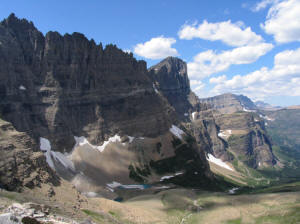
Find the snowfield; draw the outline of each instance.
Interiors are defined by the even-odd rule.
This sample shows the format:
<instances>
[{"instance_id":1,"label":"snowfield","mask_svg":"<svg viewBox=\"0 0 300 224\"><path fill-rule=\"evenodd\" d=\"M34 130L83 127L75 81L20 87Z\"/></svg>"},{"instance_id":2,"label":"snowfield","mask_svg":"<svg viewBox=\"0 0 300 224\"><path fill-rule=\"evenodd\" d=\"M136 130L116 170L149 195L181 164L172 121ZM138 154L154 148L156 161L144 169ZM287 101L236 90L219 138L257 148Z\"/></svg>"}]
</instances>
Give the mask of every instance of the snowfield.
<instances>
[{"instance_id":1,"label":"snowfield","mask_svg":"<svg viewBox=\"0 0 300 224\"><path fill-rule=\"evenodd\" d=\"M209 161L217 165L227 169L233 171L233 169L220 159L219 159L215 157L211 154L208 154L208 161Z\"/></svg>"},{"instance_id":2,"label":"snowfield","mask_svg":"<svg viewBox=\"0 0 300 224\"><path fill-rule=\"evenodd\" d=\"M22 91L27 90L25 89L27 88L22 85L20 85L19 88L19 90L24 90Z\"/></svg>"},{"instance_id":3,"label":"snowfield","mask_svg":"<svg viewBox=\"0 0 300 224\"><path fill-rule=\"evenodd\" d=\"M40 138L40 149L44 154L46 158L46 160L49 166L54 170L55 170L54 162L53 159L63 165L66 169L71 169L69 170L75 171L75 168L73 163L69 158L70 155L66 153L64 154L60 152L52 151L51 148L51 144L49 140L45 138L41 137Z\"/></svg>"},{"instance_id":4,"label":"snowfield","mask_svg":"<svg viewBox=\"0 0 300 224\"><path fill-rule=\"evenodd\" d=\"M181 129L174 125L172 125L171 129L170 127L170 132L177 137L181 139L182 139L182 135L185 134L184 131L181 130Z\"/></svg>"},{"instance_id":5,"label":"snowfield","mask_svg":"<svg viewBox=\"0 0 300 224\"><path fill-rule=\"evenodd\" d=\"M146 188L148 188L144 185L134 185L136 184L128 185L124 185L118 182L112 181L114 182L110 183L107 184L108 188L111 188L109 189L111 192L114 188L118 188L133 189L138 189L142 190Z\"/></svg>"},{"instance_id":6,"label":"snowfield","mask_svg":"<svg viewBox=\"0 0 300 224\"><path fill-rule=\"evenodd\" d=\"M154 91L158 94L159 92L156 87L154 83L153 82L153 87Z\"/></svg>"},{"instance_id":7,"label":"snowfield","mask_svg":"<svg viewBox=\"0 0 300 224\"><path fill-rule=\"evenodd\" d=\"M198 112L193 112L192 114L192 118L194 121L196 117L196 113Z\"/></svg>"},{"instance_id":8,"label":"snowfield","mask_svg":"<svg viewBox=\"0 0 300 224\"><path fill-rule=\"evenodd\" d=\"M115 136L111 137L101 145L99 146L92 145L86 138L82 136L80 137L74 136L76 142L75 147L86 145L88 145L93 148L99 150L101 152L103 152L104 151L106 146L110 143L114 142L121 142L121 138L120 136L116 134ZM123 145L126 143L122 143Z\"/></svg>"},{"instance_id":9,"label":"snowfield","mask_svg":"<svg viewBox=\"0 0 300 224\"><path fill-rule=\"evenodd\" d=\"M220 132L218 134L219 137L225 139L225 140L232 134L232 130L228 129L229 130L220 130Z\"/></svg>"}]
</instances>

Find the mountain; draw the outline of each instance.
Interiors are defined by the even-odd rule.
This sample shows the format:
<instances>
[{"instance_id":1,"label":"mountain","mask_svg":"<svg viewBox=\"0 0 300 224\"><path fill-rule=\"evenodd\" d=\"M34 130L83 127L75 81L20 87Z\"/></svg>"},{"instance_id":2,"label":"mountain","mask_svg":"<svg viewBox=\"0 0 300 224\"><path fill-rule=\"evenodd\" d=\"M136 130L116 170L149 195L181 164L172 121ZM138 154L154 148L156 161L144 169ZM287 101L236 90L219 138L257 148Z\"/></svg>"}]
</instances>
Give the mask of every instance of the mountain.
<instances>
[{"instance_id":1,"label":"mountain","mask_svg":"<svg viewBox=\"0 0 300 224\"><path fill-rule=\"evenodd\" d=\"M254 103L247 97L243 95L237 95L229 93L225 93L227 94L218 95L213 97L200 99L201 103L206 103L212 106L214 109L222 114L228 114L233 113L239 111L247 111L249 112L254 111L258 109Z\"/></svg>"},{"instance_id":2,"label":"mountain","mask_svg":"<svg viewBox=\"0 0 300 224\"><path fill-rule=\"evenodd\" d=\"M262 101L256 101L255 103L256 107L257 107L261 110L276 110L282 108L278 106L273 106L269 104Z\"/></svg>"},{"instance_id":3,"label":"mountain","mask_svg":"<svg viewBox=\"0 0 300 224\"><path fill-rule=\"evenodd\" d=\"M223 139L226 144L226 150L230 153L233 158L233 163L236 164L236 169L239 169L238 164L245 165L252 168L261 169L272 166L276 164L276 159L272 151L272 145L265 128L264 121L257 110L258 109L252 101L248 97L241 95L228 94L221 95L204 99L200 99L201 102L211 105L211 109L209 109L213 114L215 122L218 128L218 137Z\"/></svg>"},{"instance_id":4,"label":"mountain","mask_svg":"<svg viewBox=\"0 0 300 224\"><path fill-rule=\"evenodd\" d=\"M45 36L35 28L32 22L16 18L14 13L0 23L0 118L18 132L23 133L32 143L32 147L21 141L12 148L12 154L6 155L6 148L1 148L0 155L3 159L0 171L1 175L0 184L6 186L10 182L9 177L17 179L15 188L26 185L21 176L5 175L17 150L24 148L29 156L19 158L21 165L37 151L45 153L41 163L29 165L28 175L43 175L35 171L41 168L50 175L57 175L71 182L82 192L98 192L109 197L116 197L113 189L117 184L131 184L138 183L147 184L168 182L187 185L208 186L213 180L204 152L194 141L194 137L181 125L174 109L155 89L144 61L138 61L130 54L124 52L113 45L107 45L105 48L79 33L61 35L56 32L48 32ZM187 77L179 80L182 89L188 84ZM168 178L161 178L167 174Z\"/></svg>"},{"instance_id":5,"label":"mountain","mask_svg":"<svg viewBox=\"0 0 300 224\"><path fill-rule=\"evenodd\" d=\"M230 158L226 151L225 142L217 136L217 127L213 115L210 111L208 113L208 105L204 103L201 103L199 99L193 91L191 91L187 71L187 66L185 62L178 58L174 57L168 57L156 65L152 66L149 70L150 76L156 89L170 104L174 108L177 115L186 128L195 136L198 146L204 150L207 154L211 154L226 161Z\"/></svg>"}]
</instances>

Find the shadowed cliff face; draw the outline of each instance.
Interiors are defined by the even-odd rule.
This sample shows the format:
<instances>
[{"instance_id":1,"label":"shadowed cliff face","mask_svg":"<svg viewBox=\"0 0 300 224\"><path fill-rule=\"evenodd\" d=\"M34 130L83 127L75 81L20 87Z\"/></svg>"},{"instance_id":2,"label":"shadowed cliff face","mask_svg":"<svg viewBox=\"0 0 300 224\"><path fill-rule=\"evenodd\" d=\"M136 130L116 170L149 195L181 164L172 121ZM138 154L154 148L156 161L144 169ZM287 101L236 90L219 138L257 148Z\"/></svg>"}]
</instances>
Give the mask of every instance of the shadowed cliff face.
<instances>
[{"instance_id":1,"label":"shadowed cliff face","mask_svg":"<svg viewBox=\"0 0 300 224\"><path fill-rule=\"evenodd\" d=\"M62 36L56 32L48 32L45 37L30 23L25 20L20 20L12 15L0 24L0 76L1 80L0 89L1 100L0 105L0 112L3 118L11 122L18 130L27 132L36 139L41 136L46 136L52 140L54 149L59 150L62 146L68 150L74 143L73 136L88 136L89 140L95 144L101 142L107 137L116 133L138 136L157 136L168 130L171 126L172 114L171 108L155 93L152 84L147 75L146 65L144 61L136 61L133 57L114 46L109 44L104 50L101 44L97 46L93 40L89 41L82 34L76 33Z\"/></svg>"},{"instance_id":2,"label":"shadowed cliff face","mask_svg":"<svg viewBox=\"0 0 300 224\"><path fill-rule=\"evenodd\" d=\"M194 135L199 146L208 153L214 154L215 156L220 157L224 160L230 160L230 158L226 151L226 142L217 136L218 132L218 128L215 122L213 114L210 108L212 106L206 103L201 103L198 97L191 91L187 71L187 66L185 62L180 59L173 57L169 57L149 69L149 73L152 80L157 89L168 101L174 108L181 121L185 122L186 126Z\"/></svg>"},{"instance_id":3,"label":"shadowed cliff face","mask_svg":"<svg viewBox=\"0 0 300 224\"><path fill-rule=\"evenodd\" d=\"M151 67L149 70L149 75L153 83L157 90L161 92L162 94L175 109L178 116L183 120L187 113L191 113L195 110L200 109L201 105L200 104L197 96L190 90L190 86L188 77L187 72L187 66L185 62L178 58L172 57L168 57L156 65Z\"/></svg>"},{"instance_id":4,"label":"shadowed cliff face","mask_svg":"<svg viewBox=\"0 0 300 224\"><path fill-rule=\"evenodd\" d=\"M99 190L108 191L105 186L114 181L119 181L124 184L160 182L161 176L180 172L181 176L167 182L188 185L193 180L193 186L208 186L207 183L214 183L203 150L196 145L190 134L173 125L180 123L173 108L165 98L155 90L145 62L134 59L132 54L127 54L112 44L103 48L101 44L97 45L93 40L88 40L81 34L77 33L61 35L56 32L48 32L45 36L36 29L32 23L16 18L13 14L0 23L0 118L9 123L19 133L23 133L32 142L32 146L25 147L27 153L17 164L28 164L26 175L30 176L38 170L50 175L46 182L57 177L49 167L62 177L73 182L81 191ZM5 148L0 148L0 158L7 158L0 167L0 173L4 173L14 165L10 162L25 142L21 142L6 156ZM13 173L0 180L0 185L17 181L12 189L24 186L22 176ZM177 83L172 83L171 88L177 85L188 93L189 88L186 73L186 67L179 67L183 72ZM33 162L29 159L40 147L45 156L38 152L39 158ZM33 187L39 184L34 179L30 183ZM74 136L80 137L76 143Z\"/></svg>"}]
</instances>

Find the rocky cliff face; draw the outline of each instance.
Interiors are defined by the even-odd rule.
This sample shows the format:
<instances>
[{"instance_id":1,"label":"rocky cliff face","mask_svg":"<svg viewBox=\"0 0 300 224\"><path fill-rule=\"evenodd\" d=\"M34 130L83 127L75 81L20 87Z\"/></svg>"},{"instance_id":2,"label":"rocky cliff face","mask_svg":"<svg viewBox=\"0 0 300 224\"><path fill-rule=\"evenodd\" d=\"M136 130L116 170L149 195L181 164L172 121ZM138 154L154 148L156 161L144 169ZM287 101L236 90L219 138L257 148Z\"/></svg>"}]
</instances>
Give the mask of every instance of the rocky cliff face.
<instances>
[{"instance_id":1,"label":"rocky cliff face","mask_svg":"<svg viewBox=\"0 0 300 224\"><path fill-rule=\"evenodd\" d=\"M213 106L205 102L200 102L199 98L191 91L187 72L187 66L185 62L180 59L173 57L168 57L158 64L150 68L149 71L150 76L156 88L168 101L174 108L178 116L195 137L199 146L208 153L210 153L225 160L230 160L230 156L226 153L226 144L223 139L222 139L217 136L218 132L218 128L215 122L213 112L209 109Z\"/></svg>"},{"instance_id":2,"label":"rocky cliff face","mask_svg":"<svg viewBox=\"0 0 300 224\"><path fill-rule=\"evenodd\" d=\"M149 69L149 75L155 87L168 101L174 108L178 116L182 119L189 116L194 110L200 109L201 105L197 96L191 91L188 77L187 72L187 66L185 62L178 58L174 57L168 57L162 61Z\"/></svg>"},{"instance_id":3,"label":"rocky cliff face","mask_svg":"<svg viewBox=\"0 0 300 224\"><path fill-rule=\"evenodd\" d=\"M257 108L253 102L247 97L242 95L237 95L229 93L228 93L216 96L213 97L200 99L201 103L206 103L212 106L212 108L216 110L216 112L220 112L222 114L227 114L233 113L239 111L253 111L257 109Z\"/></svg>"},{"instance_id":4,"label":"rocky cliff face","mask_svg":"<svg viewBox=\"0 0 300 224\"><path fill-rule=\"evenodd\" d=\"M43 183L48 183L54 185L59 185L60 183L59 177L56 175L54 171L50 169L43 154L39 149L38 146L32 138L23 132L19 132L15 129L11 123L4 121L0 118L0 187L10 190L20 190L24 187L31 188L35 186L39 186Z\"/></svg>"},{"instance_id":5,"label":"rocky cliff face","mask_svg":"<svg viewBox=\"0 0 300 224\"><path fill-rule=\"evenodd\" d=\"M110 45L103 49L101 45L96 45L93 40L89 41L82 34L76 33L62 36L55 32L48 32L45 37L31 24L24 20L20 20L13 15L2 22L0 27L1 36L0 59L1 69L0 73L1 81L0 91L1 97L1 114L3 118L13 123L17 130L28 132L35 138L42 136L50 139L55 150L62 150L68 143L71 147L75 142L73 136L89 136L89 140L95 144L102 142L109 136L118 133L122 133L134 136L156 136L168 130L171 125L170 116L172 117L170 108L157 96L147 75L146 62L136 60L130 55L125 53L114 46Z\"/></svg>"},{"instance_id":6,"label":"rocky cliff face","mask_svg":"<svg viewBox=\"0 0 300 224\"><path fill-rule=\"evenodd\" d=\"M272 151L271 144L267 136L262 119L256 114L250 112L255 112L257 108L253 102L247 97L242 95L226 94L204 99L199 99L190 89L186 66L185 62L177 58L169 57L158 64L150 68L150 76L156 88L170 103L174 108L181 120L195 137L200 148L224 161L233 161L234 158L238 158L247 165L254 168L260 168L274 165L276 161Z\"/></svg>"},{"instance_id":7,"label":"rocky cliff face","mask_svg":"<svg viewBox=\"0 0 300 224\"><path fill-rule=\"evenodd\" d=\"M109 192L113 189L106 189L107 184L117 181L126 184L139 182L144 183L159 182L161 175L170 174L178 172L182 173L173 181L189 183L184 178L195 179L194 183L206 182L212 180L208 165L202 150L189 138L189 133L176 126L179 122L173 108L164 97L157 93L147 70L145 62L134 59L132 54L127 54L113 45L109 45L103 48L101 44L97 45L93 40L88 40L81 34L77 33L61 35L56 32L48 32L45 36L37 30L31 22L18 19L13 14L0 23L0 118L10 123L19 132L25 133L35 146L29 147L27 151L42 150L49 166L61 176L70 181L82 191L99 191L99 186ZM182 76L177 83L172 83L171 87L178 85L184 89L188 84L187 77ZM1 167L10 167L5 160ZM5 150L1 148L0 155L4 156ZM34 173L38 166L27 174ZM16 149L23 148L19 144ZM30 152L24 160L31 156ZM17 151L13 148L12 155ZM172 177L167 180L172 183Z\"/></svg>"},{"instance_id":8,"label":"rocky cliff face","mask_svg":"<svg viewBox=\"0 0 300 224\"><path fill-rule=\"evenodd\" d=\"M258 109L252 101L247 97L242 95L226 94L200 100L201 102L205 102L211 104L211 108L207 110L214 114L215 121L218 128L218 137L223 139L232 159L234 157L252 168L260 168L272 166L276 164L276 159L272 152L272 147L265 128L264 122L258 111ZM222 151L218 150L220 155L222 156Z\"/></svg>"}]
</instances>

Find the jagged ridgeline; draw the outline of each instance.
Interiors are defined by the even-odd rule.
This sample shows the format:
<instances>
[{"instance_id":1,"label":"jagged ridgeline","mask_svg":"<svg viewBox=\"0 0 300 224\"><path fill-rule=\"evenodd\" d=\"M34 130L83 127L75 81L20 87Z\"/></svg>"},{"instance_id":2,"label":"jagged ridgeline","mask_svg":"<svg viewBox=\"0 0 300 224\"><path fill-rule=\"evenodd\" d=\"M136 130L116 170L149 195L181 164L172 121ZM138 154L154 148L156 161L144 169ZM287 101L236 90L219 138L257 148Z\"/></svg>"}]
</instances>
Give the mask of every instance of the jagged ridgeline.
<instances>
[{"instance_id":1,"label":"jagged ridgeline","mask_svg":"<svg viewBox=\"0 0 300 224\"><path fill-rule=\"evenodd\" d=\"M114 188L122 184L128 185L137 183L148 184L167 182L189 186L210 187L215 183L207 162L204 150L199 137L196 142L190 131L180 124L183 110L175 105L176 97L164 97L156 87L152 72L148 72L144 61L138 61L130 54L124 52L113 45L102 46L78 33L61 35L56 32L48 32L45 36L34 27L33 23L16 18L14 13L0 23L0 116L1 120L0 153L0 185L11 190L25 187L33 187L42 182L59 184L58 176L67 179L83 192L103 192L113 195ZM177 84L185 95L194 98L192 103L183 101L191 113L195 107L200 110L197 98L190 91L185 67L181 68L185 75L174 83L174 88ZM168 93L167 81L156 80L161 84L158 88ZM173 75L177 78L176 71Z\"/></svg>"}]
</instances>

